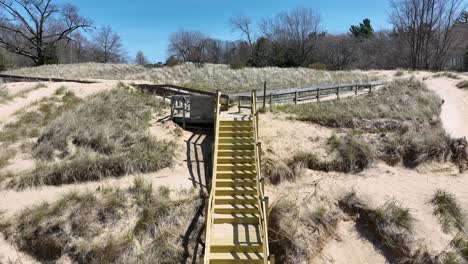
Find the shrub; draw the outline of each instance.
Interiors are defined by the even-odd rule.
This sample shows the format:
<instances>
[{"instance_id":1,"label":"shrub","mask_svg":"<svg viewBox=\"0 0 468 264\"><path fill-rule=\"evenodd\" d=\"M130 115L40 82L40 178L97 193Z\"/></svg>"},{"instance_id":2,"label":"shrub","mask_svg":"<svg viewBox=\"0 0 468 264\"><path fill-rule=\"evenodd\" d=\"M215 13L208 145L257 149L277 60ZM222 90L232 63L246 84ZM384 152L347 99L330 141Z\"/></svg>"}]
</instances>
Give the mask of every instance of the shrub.
<instances>
[{"instance_id":1,"label":"shrub","mask_svg":"<svg viewBox=\"0 0 468 264\"><path fill-rule=\"evenodd\" d=\"M404 71L400 70L399 70L395 73L395 77L400 77L404 75L405 74Z\"/></svg>"},{"instance_id":2,"label":"shrub","mask_svg":"<svg viewBox=\"0 0 468 264\"><path fill-rule=\"evenodd\" d=\"M434 215L438 216L441 223L443 227L446 232L455 227L458 230L463 231L465 226L465 217L463 213L460 205L453 194L438 189L432 198L431 202L434 207Z\"/></svg>"},{"instance_id":3,"label":"shrub","mask_svg":"<svg viewBox=\"0 0 468 264\"><path fill-rule=\"evenodd\" d=\"M335 160L332 165L336 170L346 172L359 172L370 166L373 161L374 157L373 151L369 145L354 135L350 134L346 134L346 135L342 137L338 137L334 135L328 139L327 144L329 147L329 151L337 155Z\"/></svg>"},{"instance_id":4,"label":"shrub","mask_svg":"<svg viewBox=\"0 0 468 264\"><path fill-rule=\"evenodd\" d=\"M327 66L325 64L321 63L312 63L314 64L310 64L308 67L308 68L316 70L327 70Z\"/></svg>"},{"instance_id":5,"label":"shrub","mask_svg":"<svg viewBox=\"0 0 468 264\"><path fill-rule=\"evenodd\" d=\"M67 194L57 201L34 206L23 210L17 215L5 222L4 234L6 239L41 262L54 262L63 257L67 258L74 263L180 263L194 255L190 250L197 242L197 235L192 234L182 239L185 235L186 227L190 225L194 214L202 202L193 191L183 190L172 196L173 191L163 188L155 191L150 184L140 180L138 184L127 189L123 189L105 187L94 192L79 193L75 192ZM196 222L192 223L194 230L200 230L203 225L203 218Z\"/></svg>"},{"instance_id":6,"label":"shrub","mask_svg":"<svg viewBox=\"0 0 468 264\"><path fill-rule=\"evenodd\" d=\"M452 243L454 247L455 247L461 256L465 261L468 261L468 240L467 238L462 236L459 236L455 238Z\"/></svg>"},{"instance_id":7,"label":"shrub","mask_svg":"<svg viewBox=\"0 0 468 264\"><path fill-rule=\"evenodd\" d=\"M236 70L245 68L246 66L245 64L241 62L234 61L229 64L230 69Z\"/></svg>"}]
</instances>

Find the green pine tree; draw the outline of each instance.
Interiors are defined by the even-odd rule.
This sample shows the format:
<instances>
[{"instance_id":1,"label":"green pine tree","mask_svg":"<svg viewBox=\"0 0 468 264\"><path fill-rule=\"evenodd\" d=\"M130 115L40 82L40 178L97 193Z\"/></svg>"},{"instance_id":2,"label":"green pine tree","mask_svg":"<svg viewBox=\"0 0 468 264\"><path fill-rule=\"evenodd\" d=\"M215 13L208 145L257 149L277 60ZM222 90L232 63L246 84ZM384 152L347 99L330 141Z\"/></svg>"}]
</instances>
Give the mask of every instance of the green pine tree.
<instances>
[{"instance_id":1,"label":"green pine tree","mask_svg":"<svg viewBox=\"0 0 468 264\"><path fill-rule=\"evenodd\" d=\"M372 37L374 32L370 19L366 19L368 18L364 19L362 23L359 23L359 25L352 25L350 28L350 32L352 36L357 37L366 38L370 38Z\"/></svg>"}]
</instances>

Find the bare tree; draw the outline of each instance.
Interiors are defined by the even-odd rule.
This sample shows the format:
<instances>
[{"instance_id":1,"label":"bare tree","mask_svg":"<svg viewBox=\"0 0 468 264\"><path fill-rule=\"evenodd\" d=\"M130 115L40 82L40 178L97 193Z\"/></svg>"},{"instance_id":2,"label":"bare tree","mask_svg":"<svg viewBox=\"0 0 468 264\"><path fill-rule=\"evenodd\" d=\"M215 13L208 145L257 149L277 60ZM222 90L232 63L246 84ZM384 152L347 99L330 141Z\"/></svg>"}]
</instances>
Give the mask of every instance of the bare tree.
<instances>
[{"instance_id":1,"label":"bare tree","mask_svg":"<svg viewBox=\"0 0 468 264\"><path fill-rule=\"evenodd\" d=\"M408 62L408 66L414 69L433 69L437 70L442 68L446 60L447 54L451 47L454 39L454 24L460 11L462 0L391 0L392 11L390 15L390 21L394 27L396 36L400 39L403 46L402 50L407 52Z\"/></svg>"},{"instance_id":2,"label":"bare tree","mask_svg":"<svg viewBox=\"0 0 468 264\"><path fill-rule=\"evenodd\" d=\"M147 59L142 51L138 51L135 58L135 63L140 65L144 65L148 64L148 60Z\"/></svg>"},{"instance_id":3,"label":"bare tree","mask_svg":"<svg viewBox=\"0 0 468 264\"><path fill-rule=\"evenodd\" d=\"M229 21L231 28L233 32L238 31L240 31L242 35L244 35L248 44L250 48L250 58L252 62L253 65L256 65L254 53L255 49L255 40L253 34L252 26L252 22L250 18L249 18L245 16L240 15L233 17L232 17Z\"/></svg>"},{"instance_id":4,"label":"bare tree","mask_svg":"<svg viewBox=\"0 0 468 264\"><path fill-rule=\"evenodd\" d=\"M121 38L118 34L114 32L110 26L106 26L98 30L93 39L93 43L95 48L96 58L99 61L104 63L115 62L121 62L124 60L125 52L122 45Z\"/></svg>"},{"instance_id":5,"label":"bare tree","mask_svg":"<svg viewBox=\"0 0 468 264\"><path fill-rule=\"evenodd\" d=\"M204 58L205 48L207 43L208 37L204 34L198 31L179 30L171 35L169 41L169 46L168 48L170 55L174 56L178 59L187 62L204 63Z\"/></svg>"},{"instance_id":6,"label":"bare tree","mask_svg":"<svg viewBox=\"0 0 468 264\"><path fill-rule=\"evenodd\" d=\"M13 53L30 58L37 66L47 62L48 51L57 44L61 40L69 39L72 33L82 28L87 28L93 25L91 21L79 15L76 7L69 4L59 6L53 3L52 0L0 0L0 46Z\"/></svg>"},{"instance_id":7,"label":"bare tree","mask_svg":"<svg viewBox=\"0 0 468 264\"><path fill-rule=\"evenodd\" d=\"M292 53L297 66L300 66L306 64L307 60L317 41L317 38L322 28L321 25L321 17L318 13L311 9L305 8L297 8L289 12L282 12L272 19L264 19L260 24L260 29L265 36L271 40L277 45L283 46L287 46Z\"/></svg>"}]
</instances>

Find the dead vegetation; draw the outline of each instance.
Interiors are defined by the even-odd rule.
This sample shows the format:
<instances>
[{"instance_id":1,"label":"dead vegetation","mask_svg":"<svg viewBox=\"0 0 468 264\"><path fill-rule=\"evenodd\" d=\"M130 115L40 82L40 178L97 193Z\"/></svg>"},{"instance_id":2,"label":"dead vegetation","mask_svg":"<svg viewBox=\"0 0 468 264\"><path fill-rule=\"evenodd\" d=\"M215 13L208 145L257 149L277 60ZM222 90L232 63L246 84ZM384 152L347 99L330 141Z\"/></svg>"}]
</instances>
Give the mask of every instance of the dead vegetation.
<instances>
[{"instance_id":1,"label":"dead vegetation","mask_svg":"<svg viewBox=\"0 0 468 264\"><path fill-rule=\"evenodd\" d=\"M136 178L133 185L127 189L104 187L94 192L70 193L53 203L45 203L25 209L18 214L1 222L2 231L8 241L17 246L19 250L26 252L42 262L50 263L65 258L77 263L178 263L194 254L190 249L196 244L196 235L186 236L184 234L201 202L194 191L181 191L176 193L164 187L154 190L151 185L140 178ZM203 223L201 218L195 225L196 229L200 228Z\"/></svg>"},{"instance_id":2,"label":"dead vegetation","mask_svg":"<svg viewBox=\"0 0 468 264\"><path fill-rule=\"evenodd\" d=\"M310 194L305 197L297 197L292 195L284 198L272 206L269 216L269 224L270 248L278 263L307 263L313 257L320 253L327 240L334 235L338 223L342 217L340 210L336 208L335 204L325 197Z\"/></svg>"},{"instance_id":3,"label":"dead vegetation","mask_svg":"<svg viewBox=\"0 0 468 264\"><path fill-rule=\"evenodd\" d=\"M108 177L121 176L128 173L156 171L172 164L174 148L169 142L164 142L147 135L146 131L154 115L163 109L163 102L141 93L127 91L122 88L98 94L62 114L49 123L40 134L36 144L33 148L33 156L38 160L36 168L31 172L17 177L9 186L24 187L42 185L57 185L85 181L93 181Z\"/></svg>"}]
</instances>

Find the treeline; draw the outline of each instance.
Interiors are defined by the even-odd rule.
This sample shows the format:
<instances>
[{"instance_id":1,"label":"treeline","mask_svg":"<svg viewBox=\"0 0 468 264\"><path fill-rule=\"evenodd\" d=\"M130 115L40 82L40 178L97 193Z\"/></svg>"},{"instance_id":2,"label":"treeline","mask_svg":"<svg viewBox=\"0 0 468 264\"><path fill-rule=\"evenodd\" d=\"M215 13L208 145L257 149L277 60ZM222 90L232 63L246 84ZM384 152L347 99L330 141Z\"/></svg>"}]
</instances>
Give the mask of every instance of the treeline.
<instances>
[{"instance_id":1,"label":"treeline","mask_svg":"<svg viewBox=\"0 0 468 264\"><path fill-rule=\"evenodd\" d=\"M320 14L312 9L306 8L297 8L289 12L282 12L273 17L264 19L255 25L249 17L237 16L230 19L231 29L241 35L243 39L236 41L225 41L211 38L199 31L181 30L170 35L168 51L170 56L167 64L180 62L209 63L220 63L229 64L233 69L247 66L260 67L268 66L289 67L307 67L336 70L355 68L366 69L393 69L399 67L417 69L442 70L451 56L465 56L468 63L468 13L464 8L462 0L392 0L388 19L392 26L391 30L374 31L369 18L356 25L351 25L347 33L336 35L325 32Z\"/></svg>"},{"instance_id":2,"label":"treeline","mask_svg":"<svg viewBox=\"0 0 468 264\"><path fill-rule=\"evenodd\" d=\"M0 70L10 67L63 63L71 63L95 61L100 62L126 62L126 54L120 36L108 26L102 27L96 27L90 19L80 15L77 7L67 3L57 4L52 0L17 0L13 1L0 1Z\"/></svg>"}]
</instances>

